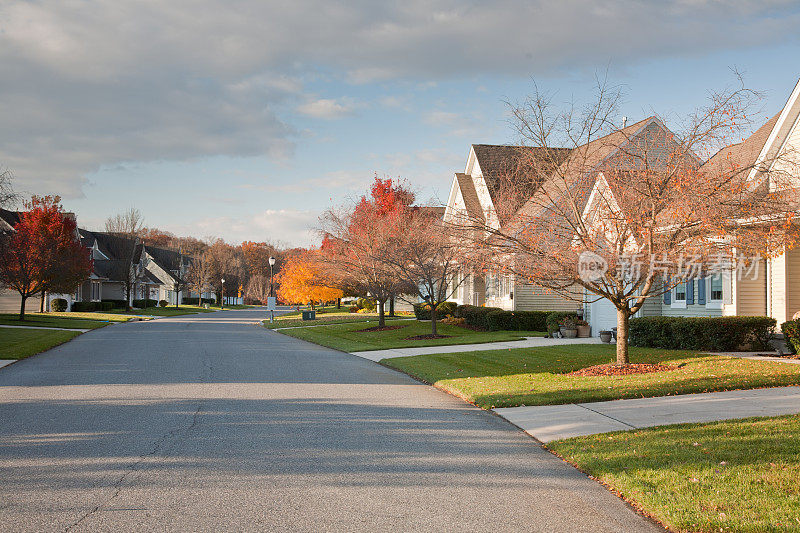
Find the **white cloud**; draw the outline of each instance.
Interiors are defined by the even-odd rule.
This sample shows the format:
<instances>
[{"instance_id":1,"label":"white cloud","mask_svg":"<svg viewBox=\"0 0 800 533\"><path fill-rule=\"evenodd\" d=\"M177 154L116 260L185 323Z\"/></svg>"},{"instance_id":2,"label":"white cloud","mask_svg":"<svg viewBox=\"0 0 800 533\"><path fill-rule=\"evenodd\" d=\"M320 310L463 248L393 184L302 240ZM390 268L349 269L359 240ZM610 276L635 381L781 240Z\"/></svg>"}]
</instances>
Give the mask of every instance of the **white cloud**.
<instances>
[{"instance_id":1,"label":"white cloud","mask_svg":"<svg viewBox=\"0 0 800 533\"><path fill-rule=\"evenodd\" d=\"M301 114L315 118L326 119L336 119L353 114L356 106L350 101L345 100L339 101L332 99L318 99L311 100L297 107L297 109Z\"/></svg>"},{"instance_id":2,"label":"white cloud","mask_svg":"<svg viewBox=\"0 0 800 533\"><path fill-rule=\"evenodd\" d=\"M244 214L240 216L208 217L195 221L190 225L167 225L162 228L180 235L187 234L220 237L231 243L239 243L245 240L258 241L279 242L294 246L308 247L319 244L319 239L315 231L320 213L313 211L282 209L284 210L267 210L254 214Z\"/></svg>"},{"instance_id":3,"label":"white cloud","mask_svg":"<svg viewBox=\"0 0 800 533\"><path fill-rule=\"evenodd\" d=\"M296 139L292 111L322 118L336 118L354 112L354 104L336 97L306 101L304 85L326 79L360 82L405 79L421 85L479 75L525 76L561 73L613 62L619 67L644 58L698 56L717 51L796 41L800 16L793 1L740 0L730 3L695 0L652 2L576 0L568 2L505 0L490 2L456 2L452 0L412 0L400 3L305 1L290 2L242 1L234 8L222 0L143 2L132 0L67 2L44 0L37 2L7 2L0 4L0 117L0 165L15 170L20 189L79 196L87 173L122 162L180 160L219 155L290 155Z\"/></svg>"}]
</instances>

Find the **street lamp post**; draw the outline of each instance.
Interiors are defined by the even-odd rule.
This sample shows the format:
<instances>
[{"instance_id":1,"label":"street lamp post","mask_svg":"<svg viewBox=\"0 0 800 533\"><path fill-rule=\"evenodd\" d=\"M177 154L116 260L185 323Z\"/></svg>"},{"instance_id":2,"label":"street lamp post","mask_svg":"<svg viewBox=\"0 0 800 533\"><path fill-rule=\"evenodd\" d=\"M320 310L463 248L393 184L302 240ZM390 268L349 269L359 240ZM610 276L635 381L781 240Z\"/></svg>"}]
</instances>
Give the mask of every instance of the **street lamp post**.
<instances>
[{"instance_id":1,"label":"street lamp post","mask_svg":"<svg viewBox=\"0 0 800 533\"><path fill-rule=\"evenodd\" d=\"M222 310L224 306L224 287L225 279L221 277L221 292L220 309Z\"/></svg>"},{"instance_id":2,"label":"street lamp post","mask_svg":"<svg viewBox=\"0 0 800 533\"><path fill-rule=\"evenodd\" d=\"M270 273L270 297L274 297L273 273L273 268L276 262L275 257L271 256L269 257ZM270 322L273 323L274 321L274 305L270 305Z\"/></svg>"}]
</instances>

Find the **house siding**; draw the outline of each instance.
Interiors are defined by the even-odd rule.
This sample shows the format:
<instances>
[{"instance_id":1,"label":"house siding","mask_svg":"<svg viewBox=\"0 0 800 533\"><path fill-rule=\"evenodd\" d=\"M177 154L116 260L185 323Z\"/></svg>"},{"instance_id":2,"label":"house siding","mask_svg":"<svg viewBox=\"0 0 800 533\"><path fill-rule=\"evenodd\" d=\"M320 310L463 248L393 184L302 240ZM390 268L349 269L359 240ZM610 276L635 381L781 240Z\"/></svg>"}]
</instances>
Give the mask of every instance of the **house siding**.
<instances>
[{"instance_id":1,"label":"house siding","mask_svg":"<svg viewBox=\"0 0 800 533\"><path fill-rule=\"evenodd\" d=\"M517 281L514 285L514 295L513 304L515 310L534 311L574 311L581 305L579 301L573 301L548 292L541 288L528 283Z\"/></svg>"},{"instance_id":2,"label":"house siding","mask_svg":"<svg viewBox=\"0 0 800 533\"><path fill-rule=\"evenodd\" d=\"M746 316L763 316L767 314L767 301L766 294L767 290L766 281L766 276L763 268L761 268L756 279L744 278L735 282L736 290L736 314Z\"/></svg>"}]
</instances>

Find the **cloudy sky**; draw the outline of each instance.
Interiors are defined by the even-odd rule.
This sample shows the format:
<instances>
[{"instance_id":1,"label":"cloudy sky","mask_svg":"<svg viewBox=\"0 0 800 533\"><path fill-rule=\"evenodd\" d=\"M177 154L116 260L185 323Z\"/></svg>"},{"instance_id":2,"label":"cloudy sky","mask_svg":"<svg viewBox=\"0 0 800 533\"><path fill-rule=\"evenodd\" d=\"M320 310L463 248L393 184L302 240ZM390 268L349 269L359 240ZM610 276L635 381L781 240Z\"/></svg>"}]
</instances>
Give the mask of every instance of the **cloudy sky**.
<instances>
[{"instance_id":1,"label":"cloudy sky","mask_svg":"<svg viewBox=\"0 0 800 533\"><path fill-rule=\"evenodd\" d=\"M681 115L702 104L709 91L732 84L731 66L744 73L748 85L765 93L764 116L779 110L800 75L800 9L795 1L647 0L474 1L436 0L392 2L319 0L259 1L0 0L0 166L14 171L16 188L30 194L61 194L65 208L77 213L81 226L100 227L104 218L133 206L141 209L148 225L199 237L220 236L230 240L270 240L308 246L319 211L364 191L374 175L406 178L427 198L445 198L454 172L463 170L470 143L513 143L505 101L518 101L530 92L532 79L565 102L587 96L596 72L604 72L627 92L624 113L634 121L652 113Z\"/></svg>"}]
</instances>

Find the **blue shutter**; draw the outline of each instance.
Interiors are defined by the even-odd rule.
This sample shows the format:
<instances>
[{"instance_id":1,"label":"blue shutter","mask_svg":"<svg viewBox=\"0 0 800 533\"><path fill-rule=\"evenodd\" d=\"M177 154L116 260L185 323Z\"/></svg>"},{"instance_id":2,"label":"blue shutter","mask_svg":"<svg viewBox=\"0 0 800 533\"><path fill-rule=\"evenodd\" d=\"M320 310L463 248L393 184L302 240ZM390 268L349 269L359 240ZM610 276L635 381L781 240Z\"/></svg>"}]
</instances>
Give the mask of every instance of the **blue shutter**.
<instances>
[{"instance_id":1,"label":"blue shutter","mask_svg":"<svg viewBox=\"0 0 800 533\"><path fill-rule=\"evenodd\" d=\"M686 301L687 305L694 305L694 280L690 280L686 282Z\"/></svg>"},{"instance_id":2,"label":"blue shutter","mask_svg":"<svg viewBox=\"0 0 800 533\"><path fill-rule=\"evenodd\" d=\"M664 292L663 297L663 302L668 305L671 304L671 290Z\"/></svg>"},{"instance_id":3,"label":"blue shutter","mask_svg":"<svg viewBox=\"0 0 800 533\"><path fill-rule=\"evenodd\" d=\"M698 287L698 304L702 305L706 305L706 298L705 283L706 281L704 277L699 278L697 283Z\"/></svg>"}]
</instances>

